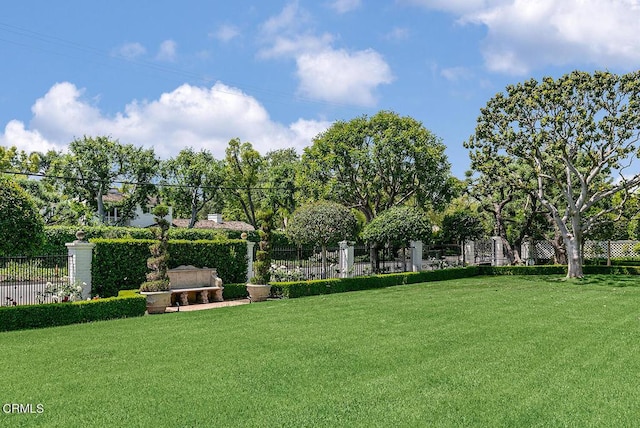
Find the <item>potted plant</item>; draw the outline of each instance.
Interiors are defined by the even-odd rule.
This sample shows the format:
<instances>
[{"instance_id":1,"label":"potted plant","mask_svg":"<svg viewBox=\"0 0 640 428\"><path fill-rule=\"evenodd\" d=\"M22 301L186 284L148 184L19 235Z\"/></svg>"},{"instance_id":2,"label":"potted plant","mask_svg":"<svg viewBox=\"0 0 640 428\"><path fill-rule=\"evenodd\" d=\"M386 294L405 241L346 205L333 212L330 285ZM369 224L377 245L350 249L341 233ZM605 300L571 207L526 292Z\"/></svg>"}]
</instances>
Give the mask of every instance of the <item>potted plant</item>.
<instances>
[{"instance_id":1,"label":"potted plant","mask_svg":"<svg viewBox=\"0 0 640 428\"><path fill-rule=\"evenodd\" d=\"M271 263L271 233L273 217L273 211L267 210L259 213L258 218L260 225L259 233L260 239L259 246L256 255L256 262L254 263L255 275L246 286L251 302L265 301L270 296L271 290L271 285L269 284Z\"/></svg>"},{"instance_id":2,"label":"potted plant","mask_svg":"<svg viewBox=\"0 0 640 428\"><path fill-rule=\"evenodd\" d=\"M163 205L159 205L154 208L153 213L158 227L153 228L156 235L157 241L149 246L151 256L147 261L147 266L151 271L146 276L147 281L142 284L140 288L141 294L145 295L147 299L147 310L148 314L164 313L171 301L171 294L169 290L170 284L167 272L169 259L167 234L170 224L166 217L168 213L168 208Z\"/></svg>"}]
</instances>

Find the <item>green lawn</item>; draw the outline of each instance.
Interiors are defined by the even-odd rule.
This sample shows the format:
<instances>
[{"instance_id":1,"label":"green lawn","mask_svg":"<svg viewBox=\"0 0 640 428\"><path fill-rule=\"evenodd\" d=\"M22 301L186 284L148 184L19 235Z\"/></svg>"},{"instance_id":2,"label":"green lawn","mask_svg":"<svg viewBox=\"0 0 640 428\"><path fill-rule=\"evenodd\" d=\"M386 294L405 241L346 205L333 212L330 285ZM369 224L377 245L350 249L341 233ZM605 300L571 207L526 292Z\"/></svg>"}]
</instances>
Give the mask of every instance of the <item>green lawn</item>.
<instances>
[{"instance_id":1,"label":"green lawn","mask_svg":"<svg viewBox=\"0 0 640 428\"><path fill-rule=\"evenodd\" d=\"M595 277L579 282L565 282L557 277L485 277L263 303L210 310L0 334L0 403L42 404L44 414L0 414L0 426L138 427L357 426L453 426L514 427L537 426L637 426L640 420L640 289L633 277Z\"/></svg>"}]
</instances>

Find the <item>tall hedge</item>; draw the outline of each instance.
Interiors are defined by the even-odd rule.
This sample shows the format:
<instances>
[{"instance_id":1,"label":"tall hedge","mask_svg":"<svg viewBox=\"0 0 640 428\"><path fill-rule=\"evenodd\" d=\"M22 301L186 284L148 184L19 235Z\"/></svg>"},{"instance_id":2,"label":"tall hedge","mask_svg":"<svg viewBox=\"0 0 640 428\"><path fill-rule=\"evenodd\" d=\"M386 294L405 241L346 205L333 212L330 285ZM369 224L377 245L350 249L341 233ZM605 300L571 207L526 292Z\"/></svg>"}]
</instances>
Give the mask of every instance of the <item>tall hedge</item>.
<instances>
[{"instance_id":1,"label":"tall hedge","mask_svg":"<svg viewBox=\"0 0 640 428\"><path fill-rule=\"evenodd\" d=\"M150 254L149 246L154 240L114 239L93 239L89 241L95 244L92 267L92 293L104 297L117 295L119 290L137 288L145 281L147 270L146 261ZM246 241L240 240L213 241L209 240L190 241L185 240L169 240L169 268L174 268L181 265L192 265L198 267L217 268L218 276L226 283L241 283L246 282L247 269L246 252Z\"/></svg>"},{"instance_id":2,"label":"tall hedge","mask_svg":"<svg viewBox=\"0 0 640 428\"><path fill-rule=\"evenodd\" d=\"M98 238L111 239L125 238L132 239L154 239L153 233L150 229L135 227L96 226L48 226L44 228L45 240L42 250L42 254L46 255L51 254L67 254L67 249L65 244L72 242L76 239L75 234L81 228L85 233L85 240Z\"/></svg>"},{"instance_id":3,"label":"tall hedge","mask_svg":"<svg viewBox=\"0 0 640 428\"><path fill-rule=\"evenodd\" d=\"M13 256L36 255L43 241L44 222L31 196L15 182L5 177L0 177L0 256Z\"/></svg>"}]
</instances>

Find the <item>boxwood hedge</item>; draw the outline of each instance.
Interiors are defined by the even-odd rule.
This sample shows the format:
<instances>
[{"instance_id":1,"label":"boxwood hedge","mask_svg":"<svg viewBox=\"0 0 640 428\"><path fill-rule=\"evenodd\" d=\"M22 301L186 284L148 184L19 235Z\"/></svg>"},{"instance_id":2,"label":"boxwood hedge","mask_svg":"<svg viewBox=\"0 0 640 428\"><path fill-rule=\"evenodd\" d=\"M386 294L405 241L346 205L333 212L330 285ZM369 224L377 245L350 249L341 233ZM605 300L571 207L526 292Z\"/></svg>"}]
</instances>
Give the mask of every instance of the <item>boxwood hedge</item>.
<instances>
[{"instance_id":1,"label":"boxwood hedge","mask_svg":"<svg viewBox=\"0 0 640 428\"><path fill-rule=\"evenodd\" d=\"M102 299L64 303L54 303L31 305L0 307L0 331L7 331L57 326L118 318L141 316L145 314L146 308L146 297L135 294L124 297L115 297Z\"/></svg>"},{"instance_id":2,"label":"boxwood hedge","mask_svg":"<svg viewBox=\"0 0 640 428\"><path fill-rule=\"evenodd\" d=\"M92 272L92 294L104 297L117 295L119 290L128 289L137 289L143 281L148 271L146 262L150 255L149 246L154 240L118 239L93 239L89 241L96 245L93 251ZM230 284L244 282L247 276L246 241L242 240L227 240L223 241L203 240L192 241L184 240L169 240L169 268L174 268L181 265L192 265L198 267L204 267L217 268L218 275L226 283Z\"/></svg>"}]
</instances>

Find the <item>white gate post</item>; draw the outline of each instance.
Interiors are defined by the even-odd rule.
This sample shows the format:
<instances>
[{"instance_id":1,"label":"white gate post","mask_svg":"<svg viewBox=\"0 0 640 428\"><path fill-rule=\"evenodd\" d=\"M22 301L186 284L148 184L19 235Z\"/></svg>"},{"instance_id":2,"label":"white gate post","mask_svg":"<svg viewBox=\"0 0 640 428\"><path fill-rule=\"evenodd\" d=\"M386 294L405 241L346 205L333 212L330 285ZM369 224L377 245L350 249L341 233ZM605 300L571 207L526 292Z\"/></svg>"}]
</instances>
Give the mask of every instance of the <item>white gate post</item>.
<instances>
[{"instance_id":1,"label":"white gate post","mask_svg":"<svg viewBox=\"0 0 640 428\"><path fill-rule=\"evenodd\" d=\"M92 281L91 269L92 259L92 250L96 245L84 240L85 234L82 230L76 233L76 240L71 243L64 244L68 249L69 260L68 262L69 280L71 284L76 284L82 286L82 291L81 296L83 300L91 297Z\"/></svg>"},{"instance_id":2,"label":"white gate post","mask_svg":"<svg viewBox=\"0 0 640 428\"><path fill-rule=\"evenodd\" d=\"M354 262L354 249L353 245L350 245L348 241L339 241L339 260L340 278L344 278L352 276L352 270Z\"/></svg>"},{"instance_id":3,"label":"white gate post","mask_svg":"<svg viewBox=\"0 0 640 428\"><path fill-rule=\"evenodd\" d=\"M492 239L492 266L502 266L504 263L504 256L502 238L499 236L494 236L490 239Z\"/></svg>"},{"instance_id":4,"label":"white gate post","mask_svg":"<svg viewBox=\"0 0 640 428\"><path fill-rule=\"evenodd\" d=\"M422 267L422 263L423 245L422 241L410 241L411 251L411 264L413 272L417 272L421 271Z\"/></svg>"},{"instance_id":5,"label":"white gate post","mask_svg":"<svg viewBox=\"0 0 640 428\"><path fill-rule=\"evenodd\" d=\"M475 241L466 241L463 246L464 250L464 260L463 258L464 263L462 263L466 266L475 264Z\"/></svg>"},{"instance_id":6,"label":"white gate post","mask_svg":"<svg viewBox=\"0 0 640 428\"><path fill-rule=\"evenodd\" d=\"M251 278L255 277L254 276L253 267L253 257L255 242L249 241L247 239L247 282L250 282Z\"/></svg>"}]
</instances>

